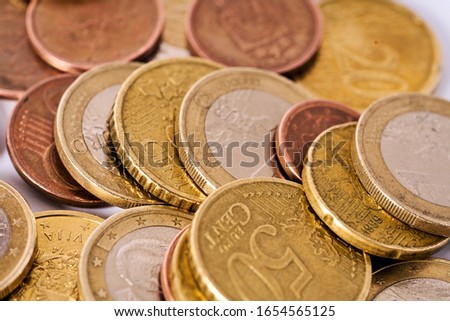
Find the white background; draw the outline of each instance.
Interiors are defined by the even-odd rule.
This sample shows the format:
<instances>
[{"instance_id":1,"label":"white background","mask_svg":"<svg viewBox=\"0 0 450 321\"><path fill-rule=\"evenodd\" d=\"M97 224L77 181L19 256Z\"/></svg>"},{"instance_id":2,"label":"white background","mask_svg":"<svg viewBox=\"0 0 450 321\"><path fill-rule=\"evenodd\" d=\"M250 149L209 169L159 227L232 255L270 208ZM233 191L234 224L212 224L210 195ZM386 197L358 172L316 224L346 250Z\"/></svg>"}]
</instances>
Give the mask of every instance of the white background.
<instances>
[{"instance_id":1,"label":"white background","mask_svg":"<svg viewBox=\"0 0 450 321\"><path fill-rule=\"evenodd\" d=\"M0 100L0 179L6 181L17 189L26 199L34 212L53 209L71 209L99 215L105 218L121 210L115 207L109 207L98 209L86 209L64 206L56 202L52 201L42 194L38 192L22 180L12 165L6 147L6 132L9 116L14 107L15 101ZM446 0L404 0L400 1L412 9L427 22L437 37L441 45L443 61L442 78L435 93L436 95L450 100L450 1ZM434 256L450 259L450 245L449 245Z\"/></svg>"}]
</instances>

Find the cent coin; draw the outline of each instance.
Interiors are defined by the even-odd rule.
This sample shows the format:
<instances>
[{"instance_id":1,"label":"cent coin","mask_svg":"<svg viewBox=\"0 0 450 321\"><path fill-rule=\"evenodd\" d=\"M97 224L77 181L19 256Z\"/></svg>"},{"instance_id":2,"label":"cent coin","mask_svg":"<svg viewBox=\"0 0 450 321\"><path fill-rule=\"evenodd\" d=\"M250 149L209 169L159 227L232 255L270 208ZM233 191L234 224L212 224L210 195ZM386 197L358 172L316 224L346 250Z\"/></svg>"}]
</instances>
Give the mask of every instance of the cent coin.
<instances>
[{"instance_id":1,"label":"cent coin","mask_svg":"<svg viewBox=\"0 0 450 321\"><path fill-rule=\"evenodd\" d=\"M162 0L135 0L131 6L128 0L110 0L70 1L48 0L33 0L27 9L26 26L28 35L35 50L47 63L63 71L74 72L87 70L97 65L109 62L137 60L146 56L154 49L162 32L164 21Z\"/></svg>"},{"instance_id":2,"label":"cent coin","mask_svg":"<svg viewBox=\"0 0 450 321\"><path fill-rule=\"evenodd\" d=\"M319 47L322 35L322 19L319 9L312 1L304 0L291 1L287 0L280 0L275 2L271 0L250 0L246 1L236 0L194 0L191 4L186 23L186 32L190 46L197 55L207 58L228 66L241 66L256 67L282 73L295 69L307 62L315 53Z\"/></svg>"},{"instance_id":3,"label":"cent coin","mask_svg":"<svg viewBox=\"0 0 450 321\"><path fill-rule=\"evenodd\" d=\"M60 75L43 81L30 88L16 106L10 118L7 134L7 145L12 163L22 178L38 190L44 193L51 198L63 203L74 206L88 207L101 206L106 204L88 192L75 181L63 165L55 147L54 130L54 124L59 102L66 89L67 89L77 77L72 75Z\"/></svg>"}]
</instances>

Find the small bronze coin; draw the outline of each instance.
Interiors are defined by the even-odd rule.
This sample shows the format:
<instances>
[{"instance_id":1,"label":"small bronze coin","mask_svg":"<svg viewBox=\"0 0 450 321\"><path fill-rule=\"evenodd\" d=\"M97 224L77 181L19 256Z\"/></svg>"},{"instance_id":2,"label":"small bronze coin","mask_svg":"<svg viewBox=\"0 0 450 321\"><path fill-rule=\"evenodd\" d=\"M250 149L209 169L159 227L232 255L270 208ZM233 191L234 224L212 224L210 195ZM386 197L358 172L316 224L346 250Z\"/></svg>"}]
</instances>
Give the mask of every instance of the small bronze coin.
<instances>
[{"instance_id":1,"label":"small bronze coin","mask_svg":"<svg viewBox=\"0 0 450 321\"><path fill-rule=\"evenodd\" d=\"M164 19L162 0L135 0L131 6L129 0L96 0L70 1L48 0L33 0L27 10L26 25L28 34L35 51L49 64L59 69L70 72L87 70L99 64L118 61L129 61L146 57L153 51L162 32Z\"/></svg>"},{"instance_id":2,"label":"small bronze coin","mask_svg":"<svg viewBox=\"0 0 450 321\"><path fill-rule=\"evenodd\" d=\"M289 178L295 181L302 182L301 175L304 157L306 156L309 147L316 137L325 130L335 125L358 120L359 116L358 112L337 102L325 100L310 100L299 104L293 107L285 114L278 127L276 136L277 144L277 155L282 167Z\"/></svg>"},{"instance_id":3,"label":"small bronze coin","mask_svg":"<svg viewBox=\"0 0 450 321\"><path fill-rule=\"evenodd\" d=\"M194 0L187 14L186 29L187 37L192 50L198 55L229 66L245 66L262 68L281 73L295 69L307 62L316 52L320 45L322 34L322 19L318 8L312 1L300 0L295 1L285 0L274 1L270 0L227 0Z\"/></svg>"},{"instance_id":4,"label":"small bronze coin","mask_svg":"<svg viewBox=\"0 0 450 321\"><path fill-rule=\"evenodd\" d=\"M0 42L2 45L0 47L0 97L15 99L20 98L27 89L44 78L59 74L58 71L49 66L37 56L30 45L26 34L25 23L26 1L18 1L0 0Z\"/></svg>"},{"instance_id":5,"label":"small bronze coin","mask_svg":"<svg viewBox=\"0 0 450 321\"><path fill-rule=\"evenodd\" d=\"M17 104L10 119L7 134L7 145L12 163L22 178L38 190L43 192L52 198L66 204L76 206L91 207L104 205L104 202L98 199L83 188L71 177L62 163L55 148L53 126L59 102L64 92L77 77L72 75L61 75L43 81L32 87Z\"/></svg>"}]
</instances>

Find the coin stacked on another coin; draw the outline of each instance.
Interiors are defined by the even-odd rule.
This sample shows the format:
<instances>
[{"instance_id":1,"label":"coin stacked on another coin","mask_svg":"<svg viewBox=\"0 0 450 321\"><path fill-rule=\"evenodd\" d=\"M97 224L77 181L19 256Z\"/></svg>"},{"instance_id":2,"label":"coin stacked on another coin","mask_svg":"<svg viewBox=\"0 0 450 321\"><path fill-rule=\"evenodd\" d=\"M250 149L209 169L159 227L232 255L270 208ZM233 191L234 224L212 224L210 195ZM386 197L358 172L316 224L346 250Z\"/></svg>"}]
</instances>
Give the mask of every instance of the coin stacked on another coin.
<instances>
[{"instance_id":1,"label":"coin stacked on another coin","mask_svg":"<svg viewBox=\"0 0 450 321\"><path fill-rule=\"evenodd\" d=\"M45 0L32 0L28 7L20 1L0 1L10 19L23 21L26 7L26 30L30 39L28 64L39 72L25 79L18 76L0 83L2 96L21 97L8 124L7 146L14 166L24 179L47 196L65 204L87 207L113 205L126 209L106 219L75 211L55 210L33 214L23 198L6 183L1 183L0 210L0 296L13 300L351 300L403 298L426 299L450 299L449 261L425 259L448 243L450 234L450 156L450 103L429 95L438 82L441 60L434 35L412 11L390 1L362 0L328 0L323 2L254 0L245 1L165 0L168 22L161 47L157 47L164 21L162 1L93 1L80 3ZM403 260L372 275L371 257ZM38 56L54 67L75 75L60 75L26 88L45 75L58 73L39 60ZM186 38L178 33L184 28L175 21L180 16L186 15ZM428 296L433 285L440 288L439 295ZM63 33L56 32L54 21L65 27ZM1 53L11 60L18 59L13 52ZM423 290L424 296L410 296L417 289ZM200 58L188 57L187 46ZM16 233L27 235L27 239L15 240ZM154 54L155 60L145 63L130 60L147 60ZM394 94L411 91L424 94Z\"/></svg>"}]
</instances>

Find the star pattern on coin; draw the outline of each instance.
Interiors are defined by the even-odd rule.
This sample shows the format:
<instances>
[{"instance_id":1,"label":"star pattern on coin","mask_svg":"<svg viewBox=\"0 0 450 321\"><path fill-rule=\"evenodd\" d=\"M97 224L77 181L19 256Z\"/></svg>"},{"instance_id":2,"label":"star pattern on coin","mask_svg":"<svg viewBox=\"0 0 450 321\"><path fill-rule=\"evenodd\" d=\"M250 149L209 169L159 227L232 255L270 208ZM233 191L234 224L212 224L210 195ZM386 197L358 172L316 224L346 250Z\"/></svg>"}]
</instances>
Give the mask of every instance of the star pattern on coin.
<instances>
[{"instance_id":1,"label":"star pattern on coin","mask_svg":"<svg viewBox=\"0 0 450 321\"><path fill-rule=\"evenodd\" d=\"M85 223L79 227L83 230L84 231L85 231L89 229L90 229L89 223L85 222L87 223Z\"/></svg>"},{"instance_id":2,"label":"star pattern on coin","mask_svg":"<svg viewBox=\"0 0 450 321\"><path fill-rule=\"evenodd\" d=\"M17 227L21 227L22 223L22 222L21 218L17 218L19 219L13 219L13 221L12 225Z\"/></svg>"},{"instance_id":3,"label":"star pattern on coin","mask_svg":"<svg viewBox=\"0 0 450 321\"><path fill-rule=\"evenodd\" d=\"M117 234L112 231L111 232L107 234L107 235L110 241L111 240L115 240L117 235Z\"/></svg>"},{"instance_id":4,"label":"star pattern on coin","mask_svg":"<svg viewBox=\"0 0 450 321\"><path fill-rule=\"evenodd\" d=\"M281 195L281 193L277 192L276 191L275 196L280 197Z\"/></svg>"},{"instance_id":5,"label":"star pattern on coin","mask_svg":"<svg viewBox=\"0 0 450 321\"><path fill-rule=\"evenodd\" d=\"M11 248L9 254L10 255L14 256L15 257L16 257L18 253L18 249L17 247L15 248Z\"/></svg>"},{"instance_id":6,"label":"star pattern on coin","mask_svg":"<svg viewBox=\"0 0 450 321\"><path fill-rule=\"evenodd\" d=\"M288 199L292 199L293 198L293 194L289 193L286 195Z\"/></svg>"},{"instance_id":7,"label":"star pattern on coin","mask_svg":"<svg viewBox=\"0 0 450 321\"><path fill-rule=\"evenodd\" d=\"M142 219L142 217L139 217L136 221L138 224L138 226L145 225L146 220Z\"/></svg>"},{"instance_id":8,"label":"star pattern on coin","mask_svg":"<svg viewBox=\"0 0 450 321\"><path fill-rule=\"evenodd\" d=\"M103 260L102 260L98 257L96 256L92 262L95 268L96 267L101 267L103 262Z\"/></svg>"},{"instance_id":9,"label":"star pattern on coin","mask_svg":"<svg viewBox=\"0 0 450 321\"><path fill-rule=\"evenodd\" d=\"M262 196L264 194L260 191L259 190L256 194L259 196Z\"/></svg>"},{"instance_id":10,"label":"star pattern on coin","mask_svg":"<svg viewBox=\"0 0 450 321\"><path fill-rule=\"evenodd\" d=\"M380 285L384 285L386 283L383 277L380 277L376 279L376 284Z\"/></svg>"},{"instance_id":11,"label":"star pattern on coin","mask_svg":"<svg viewBox=\"0 0 450 321\"><path fill-rule=\"evenodd\" d=\"M416 273L420 270L419 267L418 267L415 265L414 265L410 267L409 272L414 273Z\"/></svg>"},{"instance_id":12,"label":"star pattern on coin","mask_svg":"<svg viewBox=\"0 0 450 321\"><path fill-rule=\"evenodd\" d=\"M102 288L96 292L97 296L100 298L106 298L107 296L107 292Z\"/></svg>"},{"instance_id":13,"label":"star pattern on coin","mask_svg":"<svg viewBox=\"0 0 450 321\"><path fill-rule=\"evenodd\" d=\"M177 226L181 226L181 220L178 219L178 217L176 217L171 221L173 222L175 227Z\"/></svg>"},{"instance_id":14,"label":"star pattern on coin","mask_svg":"<svg viewBox=\"0 0 450 321\"><path fill-rule=\"evenodd\" d=\"M50 228L49 224L47 223L42 223L39 225L43 228L42 229Z\"/></svg>"}]
</instances>

